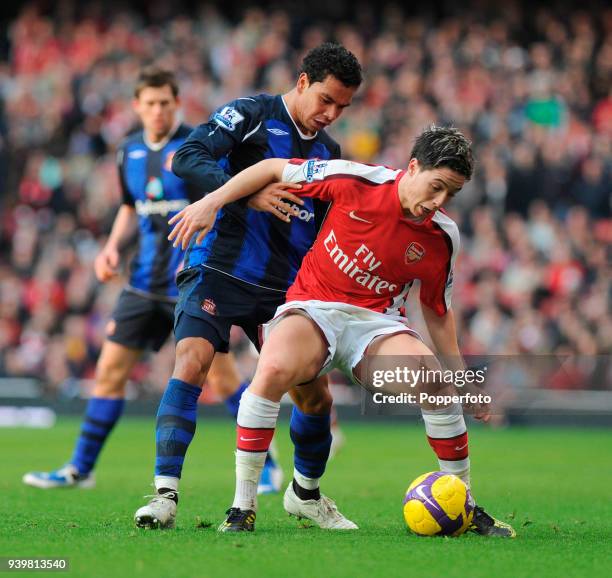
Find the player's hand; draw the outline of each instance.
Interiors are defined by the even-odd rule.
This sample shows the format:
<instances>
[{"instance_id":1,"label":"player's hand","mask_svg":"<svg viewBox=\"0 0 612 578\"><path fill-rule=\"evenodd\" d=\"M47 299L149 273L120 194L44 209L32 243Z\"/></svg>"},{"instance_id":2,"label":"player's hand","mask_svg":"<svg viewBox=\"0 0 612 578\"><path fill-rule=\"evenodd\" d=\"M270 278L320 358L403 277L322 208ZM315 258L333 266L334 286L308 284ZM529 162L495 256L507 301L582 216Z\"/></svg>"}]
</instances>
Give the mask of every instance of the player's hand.
<instances>
[{"instance_id":1,"label":"player's hand","mask_svg":"<svg viewBox=\"0 0 612 578\"><path fill-rule=\"evenodd\" d=\"M175 225L168 238L176 249L180 245L184 251L187 248L193 236L197 233L196 243L200 243L211 229L215 222L219 207L212 197L207 196L186 207L171 218L168 222L171 225Z\"/></svg>"},{"instance_id":2,"label":"player's hand","mask_svg":"<svg viewBox=\"0 0 612 578\"><path fill-rule=\"evenodd\" d=\"M94 263L94 268L97 279L101 282L104 283L110 280L114 277L118 275L118 268L120 260L120 256L118 250L113 247L105 247L97 256Z\"/></svg>"},{"instance_id":3,"label":"player's hand","mask_svg":"<svg viewBox=\"0 0 612 578\"><path fill-rule=\"evenodd\" d=\"M473 414L472 414L475 419L482 421L485 423L489 422L491 418L490 407L487 405L483 405L475 409Z\"/></svg>"},{"instance_id":4,"label":"player's hand","mask_svg":"<svg viewBox=\"0 0 612 578\"><path fill-rule=\"evenodd\" d=\"M484 402L480 403L476 402L472 403L464 404L464 411L470 414L476 419L486 423L490 420L492 412L491 404ZM467 384L459 389L458 394L470 394L475 397L479 395L484 396L486 395L486 391L474 384Z\"/></svg>"},{"instance_id":5,"label":"player's hand","mask_svg":"<svg viewBox=\"0 0 612 578\"><path fill-rule=\"evenodd\" d=\"M301 185L291 183L277 182L268 185L248 198L248 207L257 211L264 212L269 212L279 219L285 222L290 222L290 216L296 214L298 210L295 205L303 206L304 201L286 189L300 189Z\"/></svg>"}]
</instances>

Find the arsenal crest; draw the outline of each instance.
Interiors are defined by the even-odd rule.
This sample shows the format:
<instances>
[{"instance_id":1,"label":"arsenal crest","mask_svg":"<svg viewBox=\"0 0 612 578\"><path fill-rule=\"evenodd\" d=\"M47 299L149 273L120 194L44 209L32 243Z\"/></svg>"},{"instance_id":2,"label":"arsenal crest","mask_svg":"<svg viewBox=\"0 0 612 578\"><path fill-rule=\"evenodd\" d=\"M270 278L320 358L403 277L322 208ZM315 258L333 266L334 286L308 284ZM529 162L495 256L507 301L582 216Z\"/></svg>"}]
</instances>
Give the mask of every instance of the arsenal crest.
<instances>
[{"instance_id":1,"label":"arsenal crest","mask_svg":"<svg viewBox=\"0 0 612 578\"><path fill-rule=\"evenodd\" d=\"M425 254L425 250L421 244L417 242L411 242L407 248L405 254L405 264L412 264L416 263L422 259Z\"/></svg>"}]
</instances>

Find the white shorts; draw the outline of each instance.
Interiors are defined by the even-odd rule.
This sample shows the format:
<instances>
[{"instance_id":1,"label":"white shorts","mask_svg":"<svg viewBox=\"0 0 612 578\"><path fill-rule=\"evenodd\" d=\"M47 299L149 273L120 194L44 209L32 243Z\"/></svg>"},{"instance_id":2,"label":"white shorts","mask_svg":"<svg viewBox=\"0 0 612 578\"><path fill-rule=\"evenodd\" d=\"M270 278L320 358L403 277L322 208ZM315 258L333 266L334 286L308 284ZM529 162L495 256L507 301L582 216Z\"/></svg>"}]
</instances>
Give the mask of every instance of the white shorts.
<instances>
[{"instance_id":1,"label":"white shorts","mask_svg":"<svg viewBox=\"0 0 612 578\"><path fill-rule=\"evenodd\" d=\"M373 340L380 336L401 333L408 333L421 340L420 335L408 326L404 317L387 315L344 303L310 300L288 302L278 308L274 318L263 326L263 336L265 340L277 323L289 312L302 313L316 323L327 341L328 347L328 355L322 368L318 375L323 375L334 369L340 369L353 383L359 384L352 371L362 359Z\"/></svg>"}]
</instances>

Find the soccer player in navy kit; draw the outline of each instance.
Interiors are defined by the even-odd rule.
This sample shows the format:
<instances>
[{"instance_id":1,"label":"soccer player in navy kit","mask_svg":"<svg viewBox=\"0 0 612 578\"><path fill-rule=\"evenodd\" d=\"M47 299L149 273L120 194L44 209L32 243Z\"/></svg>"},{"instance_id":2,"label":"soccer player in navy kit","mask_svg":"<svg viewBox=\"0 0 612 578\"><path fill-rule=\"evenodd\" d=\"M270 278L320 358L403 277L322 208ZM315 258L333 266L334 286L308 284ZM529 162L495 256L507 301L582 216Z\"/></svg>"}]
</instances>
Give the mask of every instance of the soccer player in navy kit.
<instances>
[{"instance_id":1,"label":"soccer player in navy kit","mask_svg":"<svg viewBox=\"0 0 612 578\"><path fill-rule=\"evenodd\" d=\"M156 444L155 484L157 495L134 514L138 527L174 527L179 483L186 452L195 432L196 403L215 353L227 351L231 325L240 325L254 344L259 345L258 327L269 320L284 298L325 217L329 204L315 200L299 198L286 192L282 184L275 184L259 193L256 200L247 200L227 206L220 214L213 231L202 245L194 243L187 250L184 270L178 275L179 297L175 318L176 358L174 371L159 408ZM285 95L240 98L220 107L205 124L198 127L173 157L173 171L205 193L216 189L240 171L264 158L293 157L327 159L340 157L340 147L324 131L350 103L361 82L361 67L354 56L341 45L325 44L310 51L304 59L296 87ZM332 501L319 493L318 480L324 471L331 443L330 424L331 397L324 377L308 388L292 388L291 394L297 406L292 413L290 431L295 447L294 478L286 493L295 504L293 510L329 529L352 529L357 527L339 513Z\"/></svg>"},{"instance_id":2,"label":"soccer player in navy kit","mask_svg":"<svg viewBox=\"0 0 612 578\"><path fill-rule=\"evenodd\" d=\"M131 264L129 283L122 292L107 328L107 333L96 368L96 382L92 397L88 403L81 431L73 455L67 465L50 472L30 472L23 477L26 484L45 489L63 487L92 487L95 483L93 470L101 450L122 412L127 378L145 349L159 350L172 331L175 305L178 294L174 277L184 258L184 251L173 247L166 239L169 232L168 218L201 196L195 188L188 185L171 171L172 157L193 129L177 122L178 99L178 85L172 73L156 68L142 70L135 88L134 108L144 128L127 137L118 150L118 166L123 199L107 243L95 260L95 270L98 280L104 283L118 275L121 247L138 228L139 247ZM216 362L215 382L227 381L234 388L241 383L231 358L220 355ZM237 406L230 398L229 408L236 416Z\"/></svg>"}]
</instances>

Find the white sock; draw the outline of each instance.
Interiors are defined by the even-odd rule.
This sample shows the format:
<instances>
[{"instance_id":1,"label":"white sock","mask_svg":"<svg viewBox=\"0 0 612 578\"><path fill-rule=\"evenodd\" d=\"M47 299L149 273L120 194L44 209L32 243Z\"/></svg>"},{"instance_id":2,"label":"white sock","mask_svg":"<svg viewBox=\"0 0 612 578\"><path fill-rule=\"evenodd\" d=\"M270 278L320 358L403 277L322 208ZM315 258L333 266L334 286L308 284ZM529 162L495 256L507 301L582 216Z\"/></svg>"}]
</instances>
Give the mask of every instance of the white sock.
<instances>
[{"instance_id":1,"label":"white sock","mask_svg":"<svg viewBox=\"0 0 612 578\"><path fill-rule=\"evenodd\" d=\"M154 484L157 491L162 488L167 488L178 492L179 478L164 476L154 476Z\"/></svg>"},{"instance_id":2,"label":"white sock","mask_svg":"<svg viewBox=\"0 0 612 578\"><path fill-rule=\"evenodd\" d=\"M245 510L257 510L257 486L265 461L267 452L276 423L280 407L280 403L269 400L251 393L247 389L242 396L237 418L238 446L236 453L236 486L233 506ZM261 440L268 435L268 446L262 451L253 451L251 444ZM240 449L241 442L245 444L245 449L250 449L250 452ZM242 432L241 428L250 428Z\"/></svg>"},{"instance_id":3,"label":"white sock","mask_svg":"<svg viewBox=\"0 0 612 578\"><path fill-rule=\"evenodd\" d=\"M237 425L249 428L275 428L280 408L280 403L272 401L251 393L249 389L243 391L237 417Z\"/></svg>"},{"instance_id":4,"label":"white sock","mask_svg":"<svg viewBox=\"0 0 612 578\"><path fill-rule=\"evenodd\" d=\"M466 432L466 427L461 406L457 404L442 409L432 410L427 410L421 409L422 416L425 424L426 435L433 438L451 438Z\"/></svg>"},{"instance_id":5,"label":"white sock","mask_svg":"<svg viewBox=\"0 0 612 578\"><path fill-rule=\"evenodd\" d=\"M236 507L244 510L257 510L257 489L261 472L265 462L266 456L266 452L245 452L240 450L236 450L236 480L235 495L232 507Z\"/></svg>"},{"instance_id":6,"label":"white sock","mask_svg":"<svg viewBox=\"0 0 612 578\"><path fill-rule=\"evenodd\" d=\"M470 458L468 457L462 460L451 461L438 459L440 471L458 476L466 485L470 489Z\"/></svg>"},{"instance_id":7,"label":"white sock","mask_svg":"<svg viewBox=\"0 0 612 578\"><path fill-rule=\"evenodd\" d=\"M300 473L297 469L294 468L294 472L293 476L298 485L303 488L309 490L314 490L319 488L319 484L320 478L309 478Z\"/></svg>"}]
</instances>

